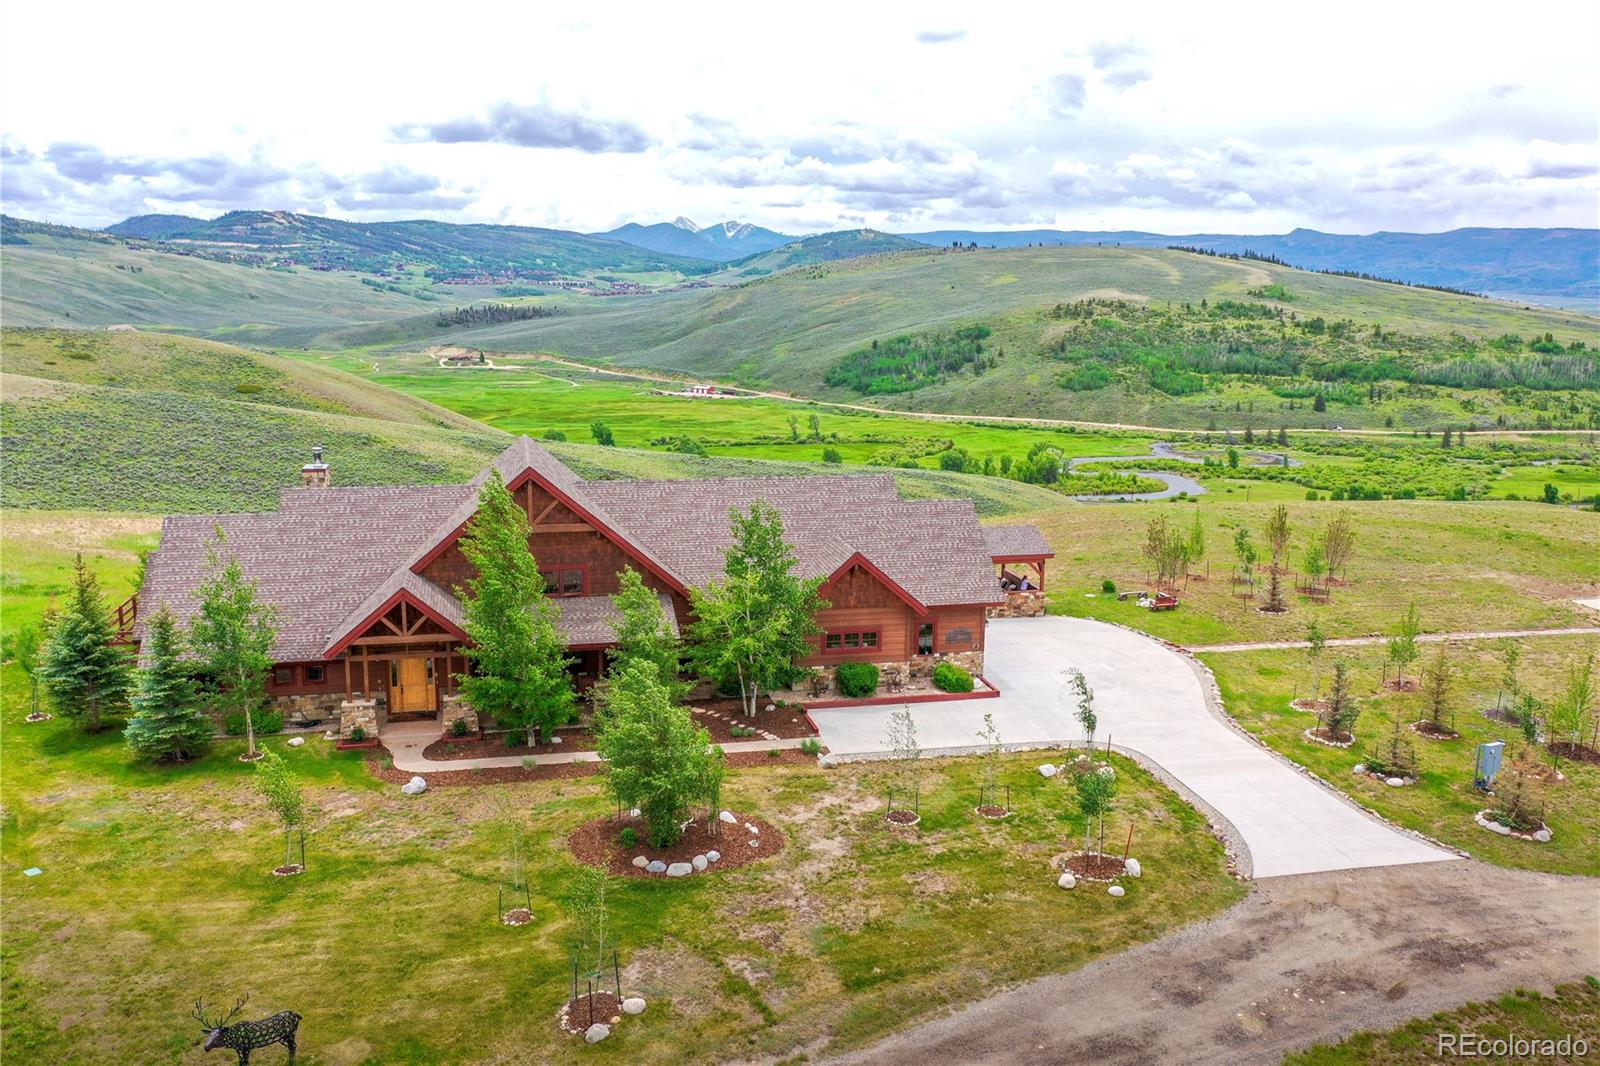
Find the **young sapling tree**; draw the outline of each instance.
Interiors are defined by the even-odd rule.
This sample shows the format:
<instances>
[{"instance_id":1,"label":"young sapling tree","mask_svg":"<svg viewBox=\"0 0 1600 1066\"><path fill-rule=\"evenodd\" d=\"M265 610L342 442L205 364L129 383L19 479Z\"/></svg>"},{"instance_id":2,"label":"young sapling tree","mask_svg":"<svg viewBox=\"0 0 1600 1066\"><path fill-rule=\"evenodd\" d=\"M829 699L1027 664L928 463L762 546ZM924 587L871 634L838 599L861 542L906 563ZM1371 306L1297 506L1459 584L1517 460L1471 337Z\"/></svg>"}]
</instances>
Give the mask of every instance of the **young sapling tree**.
<instances>
[{"instance_id":1,"label":"young sapling tree","mask_svg":"<svg viewBox=\"0 0 1600 1066\"><path fill-rule=\"evenodd\" d=\"M285 870L296 865L293 861L293 830L304 825L304 801L299 783L295 775L275 752L262 752L254 771L254 779L257 790L264 796L271 810L283 826L285 837Z\"/></svg>"},{"instance_id":2,"label":"young sapling tree","mask_svg":"<svg viewBox=\"0 0 1600 1066\"><path fill-rule=\"evenodd\" d=\"M265 702L266 679L273 662L271 651L276 641L275 610L261 601L257 581L246 578L237 559L223 557L227 539L219 525L213 542L207 546L207 575L198 588L199 608L191 622L189 640L204 673L212 679L212 696L227 718L231 713L242 717L246 729L247 751L242 758L249 762L259 757L254 732L254 715Z\"/></svg>"}]
</instances>

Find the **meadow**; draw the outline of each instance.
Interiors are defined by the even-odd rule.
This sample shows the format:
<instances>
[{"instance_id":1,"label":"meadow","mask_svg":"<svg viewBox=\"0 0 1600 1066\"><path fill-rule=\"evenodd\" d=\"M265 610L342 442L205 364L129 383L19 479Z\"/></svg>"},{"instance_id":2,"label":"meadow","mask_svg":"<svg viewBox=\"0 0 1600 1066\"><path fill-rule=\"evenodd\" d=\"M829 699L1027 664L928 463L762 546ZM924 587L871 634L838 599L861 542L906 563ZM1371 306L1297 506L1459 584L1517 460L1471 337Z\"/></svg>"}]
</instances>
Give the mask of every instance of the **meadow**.
<instances>
[{"instance_id":1,"label":"meadow","mask_svg":"<svg viewBox=\"0 0 1600 1066\"><path fill-rule=\"evenodd\" d=\"M1335 512L1348 510L1356 529L1356 552L1344 586L1335 586L1327 603L1317 604L1297 592L1288 594L1289 612L1281 617L1259 613L1265 576L1259 574L1255 600L1241 599L1231 584L1234 534L1248 528L1258 549L1264 551L1263 527L1277 499L1256 495L1258 486L1244 483L1189 502L1069 506L1021 518L1038 524L1059 554L1050 563L1046 589L1052 612L1119 623L1186 645L1271 640L1300 640L1313 620L1328 637L1388 635L1410 602L1418 603L1425 632L1450 632L1527 629L1595 625L1595 615L1571 601L1600 592L1600 520L1592 513L1533 503L1401 501L1343 503L1283 498L1292 526L1289 560L1297 576L1302 552ZM1155 614L1102 592L1107 579L1121 590L1149 588L1150 571L1141 551L1148 522L1162 516L1184 534L1199 514L1207 552L1184 589L1180 609Z\"/></svg>"},{"instance_id":2,"label":"meadow","mask_svg":"<svg viewBox=\"0 0 1600 1066\"><path fill-rule=\"evenodd\" d=\"M1333 662L1345 661L1361 713L1355 728L1356 746L1338 750L1306 739L1302 732L1316 724L1312 714L1290 707L1290 701L1310 693L1310 667L1305 651L1217 652L1201 656L1217 677L1229 715L1251 734L1385 818L1497 865L1600 877L1600 766L1562 761L1566 781L1539 783L1536 803L1555 836L1548 845L1487 833L1473 822L1474 815L1494 802L1473 789L1475 748L1480 742L1504 741L1507 763L1525 748L1533 762L1548 766L1552 761L1542 748L1527 745L1517 726L1485 718L1481 711L1496 706L1502 673L1497 641L1456 641L1446 646L1454 680L1449 693L1450 720L1461 738L1442 742L1412 736L1419 770L1417 783L1398 788L1350 771L1386 738L1397 715L1404 726L1425 716L1420 692L1398 693L1381 688L1387 652L1383 645L1327 648L1321 660L1321 692L1326 696ZM1525 690L1547 704L1559 693L1571 663L1595 650L1600 636L1521 638L1518 675ZM1408 671L1413 677L1437 655L1440 645L1424 644L1421 661Z\"/></svg>"},{"instance_id":3,"label":"meadow","mask_svg":"<svg viewBox=\"0 0 1600 1066\"><path fill-rule=\"evenodd\" d=\"M1600 324L1591 316L1493 301L1167 250L1075 246L950 253L923 251L843 261L787 272L727 290L698 290L588 303L556 319L487 327L454 334L450 342L497 352L549 352L591 362L658 369L833 400L862 398L850 386L826 382L830 366L872 340L980 324L992 330L984 349L996 358L979 374L967 369L915 390L869 398L875 406L969 414L1003 414L1199 428L1214 422L1231 426L1414 426L1463 424L1504 414L1513 422L1586 417L1585 392L1559 391L1546 397L1408 383L1377 400L1340 391L1325 412L1314 411L1308 396L1277 395L1261 381L1224 374L1193 395L1168 395L1135 377L1084 390L1060 386L1066 364L1051 351L1067 325L1049 316L1050 308L1088 298L1129 301L1163 309L1223 300L1250 302L1252 291L1278 287L1294 296L1287 306L1301 319L1348 320L1353 337L1369 337L1372 328L1462 351L1512 333L1526 339L1551 333L1566 343L1600 344ZM378 341L353 330L340 335L344 344L358 346ZM380 338L389 346L407 346L389 331Z\"/></svg>"}]
</instances>

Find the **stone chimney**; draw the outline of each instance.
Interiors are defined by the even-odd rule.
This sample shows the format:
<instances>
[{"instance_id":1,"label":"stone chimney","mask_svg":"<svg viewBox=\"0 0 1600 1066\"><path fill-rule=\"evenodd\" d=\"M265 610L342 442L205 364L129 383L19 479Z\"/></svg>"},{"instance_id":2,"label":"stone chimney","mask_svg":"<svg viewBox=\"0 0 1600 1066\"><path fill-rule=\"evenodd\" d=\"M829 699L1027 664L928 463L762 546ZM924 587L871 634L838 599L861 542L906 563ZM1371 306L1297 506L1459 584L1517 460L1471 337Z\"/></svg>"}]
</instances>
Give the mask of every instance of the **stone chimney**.
<instances>
[{"instance_id":1,"label":"stone chimney","mask_svg":"<svg viewBox=\"0 0 1600 1066\"><path fill-rule=\"evenodd\" d=\"M311 462L302 467L302 486L307 487L328 487L330 483L329 465L323 461L324 446L318 445L313 448L313 456Z\"/></svg>"}]
</instances>

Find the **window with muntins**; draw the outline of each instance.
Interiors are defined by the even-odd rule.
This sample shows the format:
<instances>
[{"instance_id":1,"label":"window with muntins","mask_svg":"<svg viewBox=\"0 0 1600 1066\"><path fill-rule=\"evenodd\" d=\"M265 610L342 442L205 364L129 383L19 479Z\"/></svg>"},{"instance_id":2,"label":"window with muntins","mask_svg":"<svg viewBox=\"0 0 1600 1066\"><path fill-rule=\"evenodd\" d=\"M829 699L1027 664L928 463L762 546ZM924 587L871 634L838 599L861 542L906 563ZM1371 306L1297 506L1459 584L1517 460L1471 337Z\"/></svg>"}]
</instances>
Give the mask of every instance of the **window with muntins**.
<instances>
[{"instance_id":1,"label":"window with muntins","mask_svg":"<svg viewBox=\"0 0 1600 1066\"><path fill-rule=\"evenodd\" d=\"M584 571L576 568L560 568L547 571L541 571L540 575L544 582L546 594L553 597L582 595L584 591Z\"/></svg>"},{"instance_id":2,"label":"window with muntins","mask_svg":"<svg viewBox=\"0 0 1600 1066\"><path fill-rule=\"evenodd\" d=\"M922 655L931 655L934 651L934 642L935 628L933 623L922 623L918 631L917 654Z\"/></svg>"},{"instance_id":3,"label":"window with muntins","mask_svg":"<svg viewBox=\"0 0 1600 1066\"><path fill-rule=\"evenodd\" d=\"M824 637L824 652L845 653L876 650L879 646L879 633L875 629L865 631L843 631L826 633Z\"/></svg>"}]
</instances>

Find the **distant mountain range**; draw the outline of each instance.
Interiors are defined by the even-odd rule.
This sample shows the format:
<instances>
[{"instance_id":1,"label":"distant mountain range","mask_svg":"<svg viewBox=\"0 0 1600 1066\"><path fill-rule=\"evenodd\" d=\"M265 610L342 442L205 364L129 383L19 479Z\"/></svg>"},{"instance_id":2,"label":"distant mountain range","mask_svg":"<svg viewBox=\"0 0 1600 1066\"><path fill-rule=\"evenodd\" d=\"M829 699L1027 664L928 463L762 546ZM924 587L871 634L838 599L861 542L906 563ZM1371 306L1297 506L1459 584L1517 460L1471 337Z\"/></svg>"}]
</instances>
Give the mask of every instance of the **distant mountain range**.
<instances>
[{"instance_id":1,"label":"distant mountain range","mask_svg":"<svg viewBox=\"0 0 1600 1066\"><path fill-rule=\"evenodd\" d=\"M234 211L211 220L172 215L138 215L105 229L110 235L176 245L212 258L244 259L261 265L286 264L384 274L400 266L420 266L435 281L518 280L538 281L602 270L625 272L671 271L691 275L708 273L717 267L705 257L690 258L643 249L638 245L562 230L517 226L456 224L427 220L361 223L281 211Z\"/></svg>"},{"instance_id":2,"label":"distant mountain range","mask_svg":"<svg viewBox=\"0 0 1600 1066\"><path fill-rule=\"evenodd\" d=\"M1497 295L1554 298L1566 303L1600 303L1600 229L1465 228L1439 233L1380 232L1367 235L1332 234L1301 228L1282 235L1200 234L1166 235L1140 231L990 231L948 230L906 234L916 240L935 245L976 243L985 247L1013 247L1031 244L1116 244L1153 247L1184 246L1225 253L1251 252L1274 257L1298 268L1358 273L1411 283L1451 287Z\"/></svg>"},{"instance_id":3,"label":"distant mountain range","mask_svg":"<svg viewBox=\"0 0 1600 1066\"><path fill-rule=\"evenodd\" d=\"M765 251L801 244L784 262L748 259L749 264L772 270L851 255L893 250L893 241L946 247L954 243L1003 248L1031 245L1117 244L1147 247L1185 246L1232 254L1247 252L1274 257L1299 268L1355 273L1418 284L1450 287L1502 296L1520 296L1593 309L1600 304L1600 229L1465 228L1441 233L1380 232L1367 235L1330 234L1303 228L1279 235L1205 234L1168 235L1142 231L1021 230L1017 231L947 230L891 234L874 231L849 231L800 238L731 222L703 231L681 217L674 222L645 226L632 224L599 235L663 252L693 256L692 241L730 227L748 228L760 236ZM746 265L736 247L747 257L758 248L724 241L718 261ZM871 234L878 246L870 248L840 238L845 233Z\"/></svg>"},{"instance_id":4,"label":"distant mountain range","mask_svg":"<svg viewBox=\"0 0 1600 1066\"><path fill-rule=\"evenodd\" d=\"M726 263L762 253L799 239L747 223L727 221L703 228L682 215L670 222L645 225L633 223L593 236L627 243L659 253L695 257Z\"/></svg>"},{"instance_id":5,"label":"distant mountain range","mask_svg":"<svg viewBox=\"0 0 1600 1066\"><path fill-rule=\"evenodd\" d=\"M70 231L86 238L136 240L211 259L394 275L396 268L421 269L434 281L531 282L602 273L674 272L690 278L726 270L748 277L837 259L930 246L1122 245L1140 247L1183 246L1230 254L1249 252L1305 269L1344 272L1568 306L1592 312L1600 308L1600 229L1567 229L1464 228L1440 233L1331 234L1302 228L1276 235L1198 233L1170 235L1141 231L1021 230L1017 231L942 230L895 234L862 228L800 237L733 220L702 228L686 218L650 225L632 223L597 235L534 227L445 223L427 220L361 223L279 211L235 211L211 220L166 214L137 215L102 231ZM16 244L45 225L6 217L5 239Z\"/></svg>"}]
</instances>

